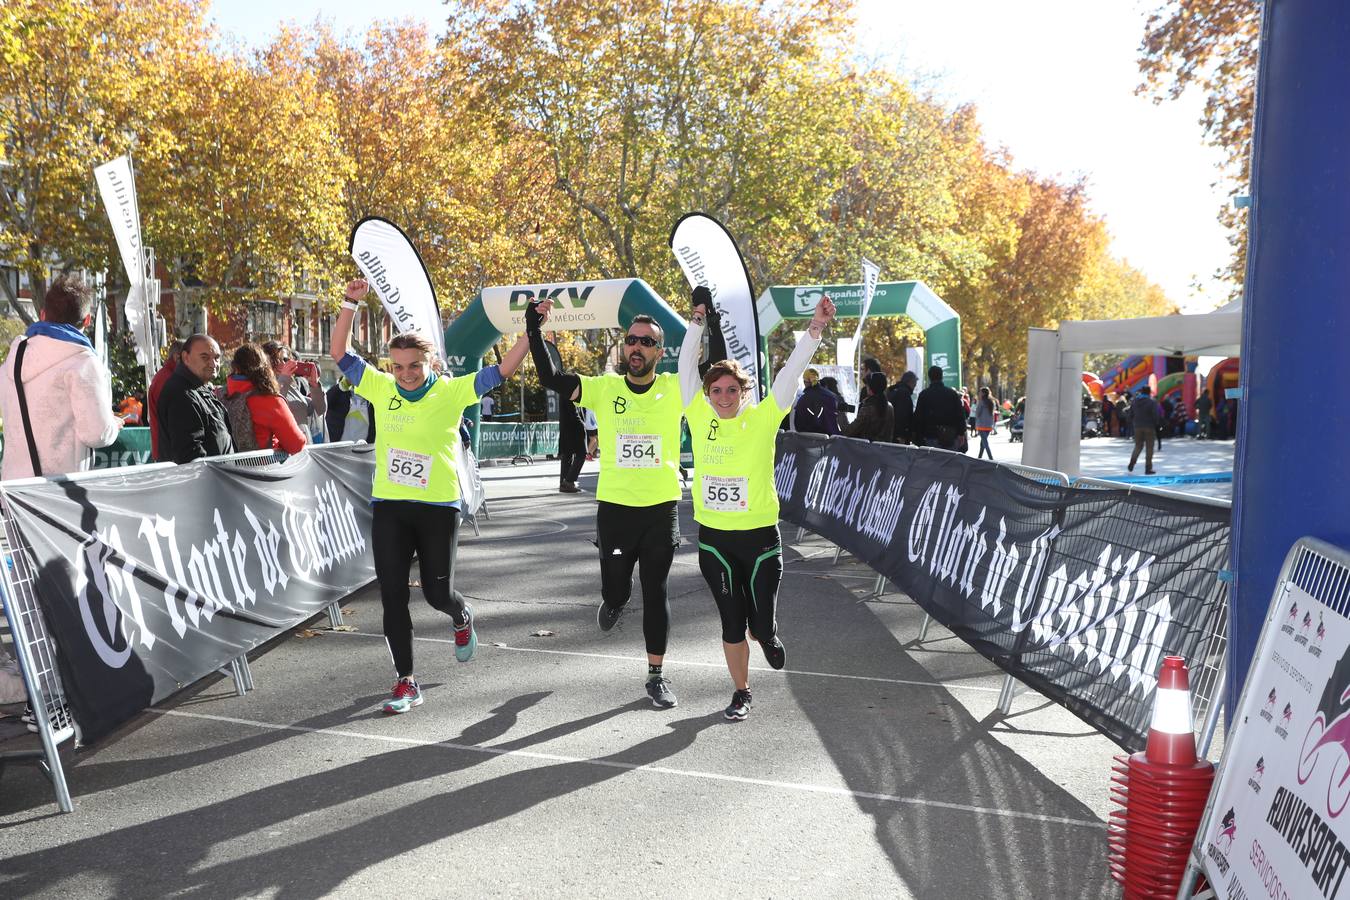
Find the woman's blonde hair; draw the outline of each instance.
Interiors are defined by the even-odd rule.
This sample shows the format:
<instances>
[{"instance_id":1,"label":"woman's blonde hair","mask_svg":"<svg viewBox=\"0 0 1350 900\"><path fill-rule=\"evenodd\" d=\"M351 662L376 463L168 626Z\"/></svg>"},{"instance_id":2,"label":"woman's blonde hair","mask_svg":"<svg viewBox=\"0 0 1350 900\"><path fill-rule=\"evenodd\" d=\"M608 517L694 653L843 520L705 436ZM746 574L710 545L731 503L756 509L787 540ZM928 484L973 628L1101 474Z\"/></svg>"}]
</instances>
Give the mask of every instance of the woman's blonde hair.
<instances>
[{"instance_id":1,"label":"woman's blonde hair","mask_svg":"<svg viewBox=\"0 0 1350 900\"><path fill-rule=\"evenodd\" d=\"M807 368L804 372L802 378L805 386L811 386L817 383L819 379L819 373L813 368Z\"/></svg>"},{"instance_id":2,"label":"woman's blonde hair","mask_svg":"<svg viewBox=\"0 0 1350 900\"><path fill-rule=\"evenodd\" d=\"M725 360L712 364L703 377L703 389L705 394L709 393L713 383L724 376L730 375L737 380L743 393L748 392L753 382L749 376L736 360Z\"/></svg>"}]
</instances>

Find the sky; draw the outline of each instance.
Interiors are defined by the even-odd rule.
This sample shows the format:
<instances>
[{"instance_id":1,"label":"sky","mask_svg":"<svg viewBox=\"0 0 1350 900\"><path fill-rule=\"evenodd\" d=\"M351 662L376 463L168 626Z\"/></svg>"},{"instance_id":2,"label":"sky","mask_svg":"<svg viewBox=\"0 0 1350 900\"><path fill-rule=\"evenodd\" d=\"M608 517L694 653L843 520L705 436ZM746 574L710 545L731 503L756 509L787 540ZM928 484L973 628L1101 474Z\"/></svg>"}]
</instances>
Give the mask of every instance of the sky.
<instances>
[{"instance_id":1,"label":"sky","mask_svg":"<svg viewBox=\"0 0 1350 900\"><path fill-rule=\"evenodd\" d=\"M1194 93L1160 104L1134 93L1139 81L1137 55L1147 17L1163 0L857 0L861 58L904 72L947 105L975 103L987 142L1007 149L1015 166L1066 179L1087 178L1091 210L1106 220L1115 251L1159 285L1187 312L1205 312L1228 300L1228 286L1210 277L1227 262L1229 249L1216 212L1232 198L1210 186L1218 179L1219 152L1204 145L1199 119L1204 97ZM290 0L283 4L261 0L215 0L210 15L220 29L252 45L264 44L284 19L307 23L321 15L341 30L361 31L373 19L422 19L434 35L444 18L440 0Z\"/></svg>"}]
</instances>

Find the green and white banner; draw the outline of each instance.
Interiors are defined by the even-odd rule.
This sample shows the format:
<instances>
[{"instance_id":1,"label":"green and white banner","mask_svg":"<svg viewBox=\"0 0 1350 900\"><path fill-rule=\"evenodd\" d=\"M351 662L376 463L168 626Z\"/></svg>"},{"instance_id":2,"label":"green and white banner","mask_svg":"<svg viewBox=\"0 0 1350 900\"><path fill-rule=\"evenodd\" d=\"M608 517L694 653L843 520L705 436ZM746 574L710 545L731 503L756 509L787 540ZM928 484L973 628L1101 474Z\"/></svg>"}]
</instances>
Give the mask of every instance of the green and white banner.
<instances>
[{"instance_id":1,"label":"green and white banner","mask_svg":"<svg viewBox=\"0 0 1350 900\"><path fill-rule=\"evenodd\" d=\"M524 312L530 302L552 300L553 306L544 330L557 331L584 330L620 327L619 308L634 279L611 279L599 281L550 283L546 284L485 287L481 294L484 311L494 328L503 334L524 332Z\"/></svg>"},{"instance_id":2,"label":"green and white banner","mask_svg":"<svg viewBox=\"0 0 1350 900\"><path fill-rule=\"evenodd\" d=\"M942 367L945 381L950 386L959 386L961 382L960 316L921 281L877 283L866 313L869 317L905 315L925 330L926 365ZM840 318L857 318L863 315L866 286L862 284L773 286L760 295L758 309L761 332L767 336L781 321L809 319L821 295L829 294Z\"/></svg>"}]
</instances>

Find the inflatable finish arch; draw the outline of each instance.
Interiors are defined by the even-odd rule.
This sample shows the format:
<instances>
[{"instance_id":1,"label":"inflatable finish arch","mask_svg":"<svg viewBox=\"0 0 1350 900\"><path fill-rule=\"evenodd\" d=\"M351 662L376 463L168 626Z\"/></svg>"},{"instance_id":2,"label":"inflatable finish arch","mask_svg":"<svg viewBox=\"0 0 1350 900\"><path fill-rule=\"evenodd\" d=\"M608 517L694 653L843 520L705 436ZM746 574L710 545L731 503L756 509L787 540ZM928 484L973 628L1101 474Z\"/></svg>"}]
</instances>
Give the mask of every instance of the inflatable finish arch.
<instances>
[{"instance_id":1,"label":"inflatable finish arch","mask_svg":"<svg viewBox=\"0 0 1350 900\"><path fill-rule=\"evenodd\" d=\"M524 311L529 301L551 299L555 303L545 331L567 331L626 327L638 313L651 315L661 326L665 335L665 349L657 371L674 371L686 327L684 320L640 278L485 287L445 331L447 362L452 374L458 375L476 371L482 364L482 358L503 334L524 332Z\"/></svg>"},{"instance_id":2,"label":"inflatable finish arch","mask_svg":"<svg viewBox=\"0 0 1350 900\"><path fill-rule=\"evenodd\" d=\"M554 306L545 331L567 331L621 327L626 329L636 315L646 313L660 324L665 336L665 347L657 371L676 371L679 351L687 328L684 320L640 278L591 281L485 287L445 331L446 364L450 374L459 375L477 371L482 365L484 356L504 334L524 332L524 311L530 300L553 299ZM479 406L469 407L468 416L472 423L474 450L478 448Z\"/></svg>"},{"instance_id":3,"label":"inflatable finish arch","mask_svg":"<svg viewBox=\"0 0 1350 900\"><path fill-rule=\"evenodd\" d=\"M957 388L961 386L960 316L921 281L877 283L867 316L907 316L925 330L925 369L935 365L942 368L946 385ZM818 285L814 286L776 286L768 288L758 300L758 311L761 333L766 337L783 320L809 320L819 299L825 292L832 298L840 318L859 317L864 290L862 285ZM920 386L926 385L926 372L919 372Z\"/></svg>"}]
</instances>

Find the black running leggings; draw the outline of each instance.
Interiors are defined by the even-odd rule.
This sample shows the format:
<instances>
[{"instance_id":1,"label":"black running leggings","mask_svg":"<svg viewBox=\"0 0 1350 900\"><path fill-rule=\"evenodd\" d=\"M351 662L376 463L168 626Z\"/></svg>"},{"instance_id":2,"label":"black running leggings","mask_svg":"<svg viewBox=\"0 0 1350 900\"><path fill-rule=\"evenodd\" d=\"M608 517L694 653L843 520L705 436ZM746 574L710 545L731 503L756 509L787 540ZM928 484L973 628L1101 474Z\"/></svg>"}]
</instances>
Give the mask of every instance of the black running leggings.
<instances>
[{"instance_id":1,"label":"black running leggings","mask_svg":"<svg viewBox=\"0 0 1350 900\"><path fill-rule=\"evenodd\" d=\"M762 642L776 636L776 600L782 574L781 540L776 525L742 531L721 530L701 525L699 531L699 560L700 568L716 602L722 623L723 642L734 645L743 642L748 628L754 638Z\"/></svg>"},{"instance_id":2,"label":"black running leggings","mask_svg":"<svg viewBox=\"0 0 1350 900\"><path fill-rule=\"evenodd\" d=\"M423 594L430 605L462 625L465 608L464 597L453 589L454 546L460 513L456 508L402 500L381 500L373 504L372 542L375 569L381 592L384 631L398 676L405 677L414 673L409 579L414 551L418 558Z\"/></svg>"},{"instance_id":3,"label":"black running leggings","mask_svg":"<svg viewBox=\"0 0 1350 900\"><path fill-rule=\"evenodd\" d=\"M633 507L601 501L597 511L597 542L600 552L602 601L610 607L623 607L631 598L633 569L640 562L639 575L643 599L643 630L647 654L662 657L666 651L670 627L670 610L667 581L675 550L679 543L678 520L675 501L643 507Z\"/></svg>"}]
</instances>

